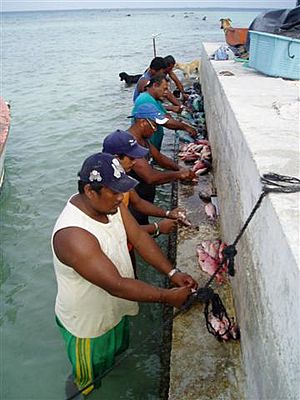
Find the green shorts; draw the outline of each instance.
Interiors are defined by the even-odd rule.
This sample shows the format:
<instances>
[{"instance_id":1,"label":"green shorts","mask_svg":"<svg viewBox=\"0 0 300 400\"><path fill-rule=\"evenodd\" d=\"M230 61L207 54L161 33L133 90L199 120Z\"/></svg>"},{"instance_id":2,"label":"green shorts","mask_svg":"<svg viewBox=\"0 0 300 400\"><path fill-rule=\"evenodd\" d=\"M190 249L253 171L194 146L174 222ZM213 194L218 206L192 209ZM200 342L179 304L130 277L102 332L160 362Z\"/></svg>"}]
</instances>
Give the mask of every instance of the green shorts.
<instances>
[{"instance_id":1,"label":"green shorts","mask_svg":"<svg viewBox=\"0 0 300 400\"><path fill-rule=\"evenodd\" d=\"M80 338L76 337L66 330L56 316L56 322L59 328L65 342L69 360L72 364L74 380L78 388L81 389L85 387L102 375L110 368L114 365L115 357L127 349L129 344L129 324L128 317L124 316L117 326L100 336L95 338ZM94 388L99 387L101 383L101 378L81 393L85 395L89 394Z\"/></svg>"}]
</instances>

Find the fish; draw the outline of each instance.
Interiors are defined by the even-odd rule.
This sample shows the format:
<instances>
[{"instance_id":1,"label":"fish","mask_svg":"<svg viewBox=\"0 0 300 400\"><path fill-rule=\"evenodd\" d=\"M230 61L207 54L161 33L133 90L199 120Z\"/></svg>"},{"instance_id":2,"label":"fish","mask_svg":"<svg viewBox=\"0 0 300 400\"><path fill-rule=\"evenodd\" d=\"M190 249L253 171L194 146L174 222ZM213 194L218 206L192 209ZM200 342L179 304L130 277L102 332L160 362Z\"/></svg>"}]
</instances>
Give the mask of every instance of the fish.
<instances>
[{"instance_id":1,"label":"fish","mask_svg":"<svg viewBox=\"0 0 300 400\"><path fill-rule=\"evenodd\" d=\"M181 211L179 212L178 213L178 221L182 223L184 225L189 227L192 226L192 223L188 220L185 212Z\"/></svg>"},{"instance_id":2,"label":"fish","mask_svg":"<svg viewBox=\"0 0 300 400\"><path fill-rule=\"evenodd\" d=\"M206 241L202 241L201 245L204 251L211 257L217 260L218 260L219 256L219 249L221 242L220 240L215 240L211 241L207 240Z\"/></svg>"},{"instance_id":3,"label":"fish","mask_svg":"<svg viewBox=\"0 0 300 400\"><path fill-rule=\"evenodd\" d=\"M210 220L213 221L215 221L217 217L216 207L210 202L205 205L205 212Z\"/></svg>"},{"instance_id":4,"label":"fish","mask_svg":"<svg viewBox=\"0 0 300 400\"><path fill-rule=\"evenodd\" d=\"M238 326L233 321L231 322L224 314L221 319L216 316L211 312L210 312L208 316L208 321L213 329L217 334L218 340L223 341L227 341L231 339L235 340L239 339L240 335L240 332Z\"/></svg>"},{"instance_id":5,"label":"fish","mask_svg":"<svg viewBox=\"0 0 300 400\"><path fill-rule=\"evenodd\" d=\"M207 167L205 163L201 160L197 160L192 168L192 171L196 172L194 173L198 172L197 174L203 173L202 172L202 171L207 169Z\"/></svg>"},{"instance_id":6,"label":"fish","mask_svg":"<svg viewBox=\"0 0 300 400\"><path fill-rule=\"evenodd\" d=\"M223 255L223 250L227 245L218 240L211 241L207 240L202 242L196 246L196 253L198 257L198 262L201 269L205 272L212 276L220 266L223 261L224 256ZM227 263L228 262L224 263L215 276L216 282L220 284L224 283L225 279L224 274L228 271Z\"/></svg>"},{"instance_id":7,"label":"fish","mask_svg":"<svg viewBox=\"0 0 300 400\"><path fill-rule=\"evenodd\" d=\"M206 202L207 202L211 201L211 197L214 193L213 189L211 185L207 185L206 187L200 188L198 195L199 195L200 199Z\"/></svg>"}]
</instances>

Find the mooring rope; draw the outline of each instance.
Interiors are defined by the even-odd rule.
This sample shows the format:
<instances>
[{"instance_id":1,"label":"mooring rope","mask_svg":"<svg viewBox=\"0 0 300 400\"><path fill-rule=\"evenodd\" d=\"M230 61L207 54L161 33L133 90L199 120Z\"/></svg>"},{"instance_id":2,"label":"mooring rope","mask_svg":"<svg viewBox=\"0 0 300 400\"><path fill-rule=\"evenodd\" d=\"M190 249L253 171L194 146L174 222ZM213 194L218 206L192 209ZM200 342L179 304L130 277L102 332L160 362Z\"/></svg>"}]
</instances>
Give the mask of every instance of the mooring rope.
<instances>
[{"instance_id":1,"label":"mooring rope","mask_svg":"<svg viewBox=\"0 0 300 400\"><path fill-rule=\"evenodd\" d=\"M224 306L218 294L214 293L214 290L210 286L215 277L227 261L228 263L228 273L234 277L234 259L237 253L236 246L261 204L264 197L270 193L294 193L300 191L300 179L293 177L281 175L274 173L267 173L260 179L263 185L261 193L249 216L240 230L232 244L227 246L223 251L224 258L214 273L203 287L199 288L196 292L192 294L182 308L174 312L173 316L165 321L159 329L160 330L169 324L179 315L187 311L196 303L205 303L205 308L204 313L206 321L206 325L209 332L220 339L229 332L232 326ZM101 375L97 377L91 382L66 399L71 400L75 398L84 391L102 379L123 361L137 350L152 337L158 333L158 328L149 335L136 347L128 350L123 356L120 356L113 366L108 369ZM220 334L212 327L208 317L210 303L212 308L212 313L217 317L223 318L224 315L228 321L228 328L224 333Z\"/></svg>"},{"instance_id":2,"label":"mooring rope","mask_svg":"<svg viewBox=\"0 0 300 400\"><path fill-rule=\"evenodd\" d=\"M228 274L231 276L235 276L234 263L234 259L237 254L236 246L259 208L265 196L269 193L294 193L300 191L300 181L298 178L272 173L266 173L261 179L262 185L263 183L262 191L250 214L232 244L227 246L223 251L223 259L213 274L204 286L204 288L208 288L218 273L226 262L228 270ZM204 313L208 330L211 333L219 339L221 339L231 330L232 326L231 322L227 315L226 311L219 296L216 294L215 296L207 300ZM225 317L228 322L228 327L226 331L221 334L214 329L209 321L209 306L210 302L212 309L211 313L216 317L221 320ZM192 307L193 302L197 302L197 297L191 296L189 307Z\"/></svg>"}]
</instances>

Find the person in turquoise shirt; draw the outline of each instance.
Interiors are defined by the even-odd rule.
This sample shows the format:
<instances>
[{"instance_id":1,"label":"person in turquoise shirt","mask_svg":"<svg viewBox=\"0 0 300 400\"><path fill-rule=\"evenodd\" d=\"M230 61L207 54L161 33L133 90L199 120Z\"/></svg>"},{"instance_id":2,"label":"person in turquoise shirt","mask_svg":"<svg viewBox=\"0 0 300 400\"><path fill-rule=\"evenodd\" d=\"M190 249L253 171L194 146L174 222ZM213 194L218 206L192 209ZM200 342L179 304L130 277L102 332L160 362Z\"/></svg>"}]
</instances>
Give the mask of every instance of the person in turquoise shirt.
<instances>
[{"instance_id":1,"label":"person in turquoise shirt","mask_svg":"<svg viewBox=\"0 0 300 400\"><path fill-rule=\"evenodd\" d=\"M149 103L155 105L159 112L168 117L168 121L163 125L158 125L157 130L155 131L149 141L160 151L164 134L163 126L169 129L178 130L183 130L189 133L193 137L197 137L197 132L195 128L188 124L184 122L173 119L170 115L167 114L167 111L162 102L162 98L163 99L168 89L168 83L164 74L158 74L152 78L149 82L146 87L146 91L142 93L136 98L132 112L133 115L137 108L142 104Z\"/></svg>"},{"instance_id":2,"label":"person in turquoise shirt","mask_svg":"<svg viewBox=\"0 0 300 400\"><path fill-rule=\"evenodd\" d=\"M141 105L146 103L155 105L159 112L163 114L163 115L167 114L167 112L163 105L161 101L157 100L152 96L151 96L149 92L144 92L138 96L133 109L133 114L134 114L137 108ZM157 128L150 140L150 141L159 151L161 148L162 142L164 134L164 130L162 125L157 125Z\"/></svg>"}]
</instances>

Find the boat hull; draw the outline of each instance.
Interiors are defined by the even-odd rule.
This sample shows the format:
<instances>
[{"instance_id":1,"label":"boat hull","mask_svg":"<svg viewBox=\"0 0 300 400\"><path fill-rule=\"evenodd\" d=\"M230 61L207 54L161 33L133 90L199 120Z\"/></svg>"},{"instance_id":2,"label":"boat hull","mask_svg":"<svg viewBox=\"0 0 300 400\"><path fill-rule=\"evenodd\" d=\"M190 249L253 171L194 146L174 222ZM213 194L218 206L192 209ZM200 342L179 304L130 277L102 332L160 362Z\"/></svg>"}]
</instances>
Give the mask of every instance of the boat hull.
<instances>
[{"instance_id":1,"label":"boat hull","mask_svg":"<svg viewBox=\"0 0 300 400\"><path fill-rule=\"evenodd\" d=\"M5 159L6 147L8 139L10 124L10 110L8 105L4 100L4 99L0 97L0 188L2 187L4 179L4 172L5 168L4 163Z\"/></svg>"}]
</instances>

